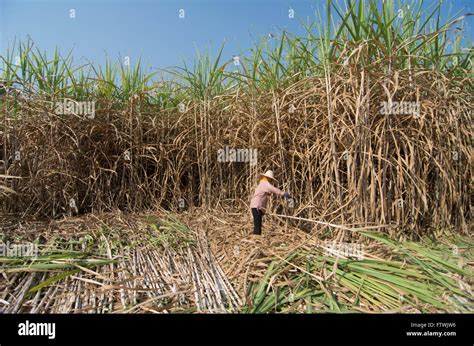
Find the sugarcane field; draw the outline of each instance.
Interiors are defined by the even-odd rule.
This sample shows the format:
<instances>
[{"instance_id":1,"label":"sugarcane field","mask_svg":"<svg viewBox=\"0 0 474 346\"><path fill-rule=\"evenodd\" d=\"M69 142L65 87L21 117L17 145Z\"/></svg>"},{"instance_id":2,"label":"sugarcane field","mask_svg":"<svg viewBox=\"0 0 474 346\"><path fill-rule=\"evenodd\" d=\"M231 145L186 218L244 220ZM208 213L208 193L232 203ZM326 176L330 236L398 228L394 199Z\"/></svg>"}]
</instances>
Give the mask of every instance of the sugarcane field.
<instances>
[{"instance_id":1,"label":"sugarcane field","mask_svg":"<svg viewBox=\"0 0 474 346\"><path fill-rule=\"evenodd\" d=\"M5 0L0 6L0 148L0 314L323 314L474 314L473 161L473 90L472 5L468 1L378 0L332 0L300 2L189 2L145 2L109 9L103 0L87 5ZM151 6L164 10L165 35L139 31L154 19ZM9 25L30 13L52 7L40 27L34 18L19 32ZM199 6L210 6L223 16L216 27ZM135 17L116 34L105 26L120 22L126 12ZM68 32L90 37L64 44ZM181 59L181 53L194 52L190 60ZM178 48L196 38L196 46ZM164 40L169 33L176 41ZM226 21L234 15L236 24ZM96 19L105 25L95 27Z\"/></svg>"}]
</instances>

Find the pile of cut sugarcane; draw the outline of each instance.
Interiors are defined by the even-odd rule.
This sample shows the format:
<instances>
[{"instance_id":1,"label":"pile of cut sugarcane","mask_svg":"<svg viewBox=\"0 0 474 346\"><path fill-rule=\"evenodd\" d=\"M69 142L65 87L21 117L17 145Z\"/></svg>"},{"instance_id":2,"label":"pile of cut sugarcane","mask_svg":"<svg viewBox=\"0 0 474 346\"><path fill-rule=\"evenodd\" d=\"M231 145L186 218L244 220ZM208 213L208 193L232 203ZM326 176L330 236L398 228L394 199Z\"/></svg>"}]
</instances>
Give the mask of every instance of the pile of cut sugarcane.
<instances>
[{"instance_id":1,"label":"pile of cut sugarcane","mask_svg":"<svg viewBox=\"0 0 474 346\"><path fill-rule=\"evenodd\" d=\"M413 313L440 312L463 313L474 311L474 297L473 293L474 273L473 241L468 237L459 235L453 236L451 240L441 239L437 241L401 242L374 231L360 231L362 237L359 241L367 244L363 258L348 257L343 254L328 252L328 242L315 242L306 244L290 252L285 256L272 256L264 277L253 285L250 292L251 300L245 311L254 313L273 312L366 312Z\"/></svg>"},{"instance_id":2,"label":"pile of cut sugarcane","mask_svg":"<svg viewBox=\"0 0 474 346\"><path fill-rule=\"evenodd\" d=\"M39 245L41 255L35 258L0 257L0 275L4 276L0 283L0 311L7 313L29 312L34 313L124 313L147 312L217 312L234 311L240 304L240 299L212 254L205 238L198 232L193 232L174 218L168 216L145 221L135 221L128 228L111 226L100 220L103 224L98 231L81 231L77 233L70 229L71 224L66 224L59 234L55 232L45 244ZM24 235L16 239L17 243L28 240Z\"/></svg>"}]
</instances>

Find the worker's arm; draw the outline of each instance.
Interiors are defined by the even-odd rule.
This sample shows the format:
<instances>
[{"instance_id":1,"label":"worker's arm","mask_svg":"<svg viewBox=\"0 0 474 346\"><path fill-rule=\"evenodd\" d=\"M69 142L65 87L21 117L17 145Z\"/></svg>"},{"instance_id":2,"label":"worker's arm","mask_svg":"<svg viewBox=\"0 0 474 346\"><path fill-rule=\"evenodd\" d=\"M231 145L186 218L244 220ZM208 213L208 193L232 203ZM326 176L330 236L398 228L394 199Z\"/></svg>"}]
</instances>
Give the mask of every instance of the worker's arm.
<instances>
[{"instance_id":1,"label":"worker's arm","mask_svg":"<svg viewBox=\"0 0 474 346\"><path fill-rule=\"evenodd\" d=\"M269 184L268 187L268 192L273 193L280 196L286 196L287 193L277 188L272 185ZM288 195L289 197L289 194Z\"/></svg>"}]
</instances>

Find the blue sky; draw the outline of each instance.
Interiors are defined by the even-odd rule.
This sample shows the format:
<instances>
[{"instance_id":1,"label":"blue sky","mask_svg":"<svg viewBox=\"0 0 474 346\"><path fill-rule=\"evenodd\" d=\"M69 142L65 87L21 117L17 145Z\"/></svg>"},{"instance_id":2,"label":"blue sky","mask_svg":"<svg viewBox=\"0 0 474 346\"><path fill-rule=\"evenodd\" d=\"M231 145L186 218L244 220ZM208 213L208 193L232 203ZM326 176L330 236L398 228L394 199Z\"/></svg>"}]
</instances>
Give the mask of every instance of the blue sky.
<instances>
[{"instance_id":1,"label":"blue sky","mask_svg":"<svg viewBox=\"0 0 474 346\"><path fill-rule=\"evenodd\" d=\"M183 58L191 62L198 48L201 52L208 48L215 55L222 43L226 41L224 53L225 60L229 59L252 46L252 41L260 36L283 29L296 33L303 33L297 18L313 17L316 9L322 9L326 1L318 0L0 0L0 55L12 44L15 38L24 40L28 35L40 49L51 53L57 46L63 55L72 49L76 64L86 60L101 64L107 55L113 58L129 56L132 62L141 57L145 65L155 68L162 68L175 65L182 65ZM474 0L446 0L444 13L449 14L474 12ZM295 11L296 19L290 19L287 12L291 8ZM184 9L185 19L179 18L179 9ZM472 17L467 21L468 29L472 28ZM70 18L71 10L75 10L75 18ZM434 0L428 1L427 6L432 5Z\"/></svg>"}]
</instances>

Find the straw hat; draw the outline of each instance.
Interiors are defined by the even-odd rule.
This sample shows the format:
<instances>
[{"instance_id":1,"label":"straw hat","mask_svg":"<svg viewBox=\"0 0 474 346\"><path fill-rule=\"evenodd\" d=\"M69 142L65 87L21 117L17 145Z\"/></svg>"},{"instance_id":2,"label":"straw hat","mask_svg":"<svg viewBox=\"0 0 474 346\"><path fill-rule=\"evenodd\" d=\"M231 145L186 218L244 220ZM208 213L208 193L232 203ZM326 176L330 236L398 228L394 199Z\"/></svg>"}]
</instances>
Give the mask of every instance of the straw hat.
<instances>
[{"instance_id":1,"label":"straw hat","mask_svg":"<svg viewBox=\"0 0 474 346\"><path fill-rule=\"evenodd\" d=\"M274 174L272 170L267 170L264 174L260 174L259 177L259 179L264 176L265 177L266 177L274 181L274 182L278 182L277 181L274 177Z\"/></svg>"}]
</instances>

